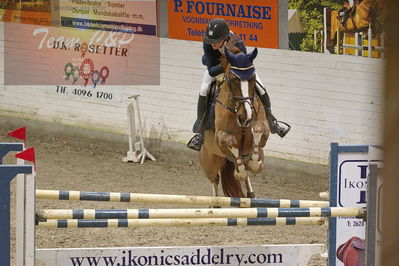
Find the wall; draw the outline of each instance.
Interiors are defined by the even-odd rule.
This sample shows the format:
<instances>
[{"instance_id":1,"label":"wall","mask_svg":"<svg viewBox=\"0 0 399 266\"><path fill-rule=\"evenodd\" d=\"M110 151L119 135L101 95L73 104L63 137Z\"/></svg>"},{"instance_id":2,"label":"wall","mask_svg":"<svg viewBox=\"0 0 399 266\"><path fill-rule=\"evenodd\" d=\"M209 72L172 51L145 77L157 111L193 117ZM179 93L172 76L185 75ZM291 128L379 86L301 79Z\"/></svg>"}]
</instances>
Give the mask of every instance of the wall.
<instances>
[{"instance_id":1,"label":"wall","mask_svg":"<svg viewBox=\"0 0 399 266\"><path fill-rule=\"evenodd\" d=\"M265 83L272 100L272 109L277 118L292 124L292 130L283 140L273 134L266 147L266 155L307 162L328 164L329 143L333 141L343 144L380 144L382 137L381 123L382 113L383 60L348 56L341 56L272 49L259 49L259 54L255 62L256 70ZM192 135L191 130L196 114L196 105L199 86L204 68L201 64L202 48L201 43L168 39L161 39L161 86L137 86L115 87L116 90L122 90L122 102L108 102L61 95L48 92L54 90L44 86L0 86L0 115L40 120L116 133L127 134L126 109L129 95L140 94L140 110L146 136L167 141L186 143ZM4 68L1 64L0 72L2 77Z\"/></svg>"}]
</instances>

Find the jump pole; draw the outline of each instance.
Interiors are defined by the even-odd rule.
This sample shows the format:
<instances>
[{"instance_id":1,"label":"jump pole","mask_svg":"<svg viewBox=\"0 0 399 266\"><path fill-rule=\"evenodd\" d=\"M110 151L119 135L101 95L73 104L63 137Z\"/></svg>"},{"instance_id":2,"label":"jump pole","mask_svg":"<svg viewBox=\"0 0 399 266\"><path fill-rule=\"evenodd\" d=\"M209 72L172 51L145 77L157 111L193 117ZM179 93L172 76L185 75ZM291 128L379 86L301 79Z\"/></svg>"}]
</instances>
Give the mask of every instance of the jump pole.
<instances>
[{"instance_id":1,"label":"jump pole","mask_svg":"<svg viewBox=\"0 0 399 266\"><path fill-rule=\"evenodd\" d=\"M159 219L172 218L176 219L181 218L266 218L289 217L354 217L361 218L365 217L365 209L356 207L328 207L324 208L235 208L207 209L118 209L86 209L82 210L52 209L41 210L37 212L39 219L126 219Z\"/></svg>"},{"instance_id":2,"label":"jump pole","mask_svg":"<svg viewBox=\"0 0 399 266\"><path fill-rule=\"evenodd\" d=\"M240 207L249 208L264 207L287 208L298 208L321 207L329 207L329 201L294 200L284 199L240 198L221 197L199 196L174 195L156 194L125 193L113 192L93 192L73 191L51 190L36 190L36 199L47 200L69 200L92 201L128 202L139 203L173 204L179 204L226 207Z\"/></svg>"},{"instance_id":3,"label":"jump pole","mask_svg":"<svg viewBox=\"0 0 399 266\"><path fill-rule=\"evenodd\" d=\"M68 219L64 220L54 219L47 220L46 222L38 222L36 228L45 228L49 229L64 228L123 228L136 227L159 226L265 226L288 225L321 225L325 223L325 218L319 217L300 218L294 217L287 218L206 218L184 219L148 219L144 220L136 219L95 219L91 220L77 219Z\"/></svg>"}]
</instances>

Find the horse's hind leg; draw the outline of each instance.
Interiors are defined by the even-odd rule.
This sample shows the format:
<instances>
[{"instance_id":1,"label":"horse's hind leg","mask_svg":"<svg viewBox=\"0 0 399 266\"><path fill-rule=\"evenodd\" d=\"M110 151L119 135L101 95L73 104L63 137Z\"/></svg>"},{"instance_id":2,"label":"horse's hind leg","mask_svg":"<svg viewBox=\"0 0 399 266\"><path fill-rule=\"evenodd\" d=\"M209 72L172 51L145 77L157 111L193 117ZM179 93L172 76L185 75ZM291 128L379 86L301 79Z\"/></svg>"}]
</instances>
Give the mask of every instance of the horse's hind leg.
<instances>
[{"instance_id":1,"label":"horse's hind leg","mask_svg":"<svg viewBox=\"0 0 399 266\"><path fill-rule=\"evenodd\" d=\"M219 169L224 165L226 160L225 158L214 155L208 152L206 145L203 145L201 150L199 153L199 161L202 168L206 176L210 181L212 185L212 192L213 196L217 196L218 194L218 186L220 178L219 173Z\"/></svg>"},{"instance_id":2,"label":"horse's hind leg","mask_svg":"<svg viewBox=\"0 0 399 266\"><path fill-rule=\"evenodd\" d=\"M219 180L220 174L218 173L217 183L213 183L213 182L211 183L212 187L212 196L217 197L218 195L218 190Z\"/></svg>"}]
</instances>

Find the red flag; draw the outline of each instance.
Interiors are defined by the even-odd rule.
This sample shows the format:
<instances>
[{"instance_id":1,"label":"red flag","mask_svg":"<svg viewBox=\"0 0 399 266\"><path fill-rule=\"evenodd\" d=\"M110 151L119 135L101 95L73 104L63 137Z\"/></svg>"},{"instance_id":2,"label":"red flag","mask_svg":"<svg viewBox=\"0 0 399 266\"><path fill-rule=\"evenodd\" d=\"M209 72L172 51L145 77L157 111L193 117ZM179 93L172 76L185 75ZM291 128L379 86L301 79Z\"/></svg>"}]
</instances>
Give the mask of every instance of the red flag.
<instances>
[{"instance_id":1,"label":"red flag","mask_svg":"<svg viewBox=\"0 0 399 266\"><path fill-rule=\"evenodd\" d=\"M18 158L28 161L33 162L35 165L35 154L33 146L32 148L26 149L26 150L16 154L15 157Z\"/></svg>"},{"instance_id":2,"label":"red flag","mask_svg":"<svg viewBox=\"0 0 399 266\"><path fill-rule=\"evenodd\" d=\"M26 127L22 127L22 128L17 129L8 133L9 136L14 137L20 139L24 141L26 140Z\"/></svg>"}]
</instances>

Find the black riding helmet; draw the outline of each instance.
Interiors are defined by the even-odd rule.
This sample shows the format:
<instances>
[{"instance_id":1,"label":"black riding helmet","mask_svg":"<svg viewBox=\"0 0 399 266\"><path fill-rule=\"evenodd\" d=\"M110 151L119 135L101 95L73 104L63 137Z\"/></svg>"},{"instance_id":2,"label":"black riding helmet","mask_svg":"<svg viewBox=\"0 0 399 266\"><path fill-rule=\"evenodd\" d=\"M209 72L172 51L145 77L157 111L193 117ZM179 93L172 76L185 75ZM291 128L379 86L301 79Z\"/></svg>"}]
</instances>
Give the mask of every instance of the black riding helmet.
<instances>
[{"instance_id":1,"label":"black riding helmet","mask_svg":"<svg viewBox=\"0 0 399 266\"><path fill-rule=\"evenodd\" d=\"M229 27L226 21L222 19L218 18L210 21L206 29L206 32L203 39L203 42L207 44L213 44L225 39L226 39L230 32Z\"/></svg>"}]
</instances>

